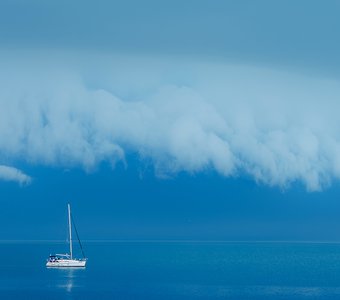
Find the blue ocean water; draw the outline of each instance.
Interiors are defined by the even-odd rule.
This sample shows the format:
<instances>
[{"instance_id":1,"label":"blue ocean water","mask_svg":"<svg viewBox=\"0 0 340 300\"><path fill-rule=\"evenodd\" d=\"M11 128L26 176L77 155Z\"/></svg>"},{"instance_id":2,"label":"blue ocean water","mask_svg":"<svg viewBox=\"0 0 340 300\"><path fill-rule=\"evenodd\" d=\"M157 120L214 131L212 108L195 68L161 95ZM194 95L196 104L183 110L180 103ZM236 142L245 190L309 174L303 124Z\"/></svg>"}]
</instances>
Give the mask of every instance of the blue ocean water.
<instances>
[{"instance_id":1,"label":"blue ocean water","mask_svg":"<svg viewBox=\"0 0 340 300\"><path fill-rule=\"evenodd\" d=\"M0 299L340 299L340 244L332 243L299 243L191 242L85 242L84 246L89 259L87 269L46 269L44 260L51 252L65 252L67 246L63 243L51 242L0 242Z\"/></svg>"}]
</instances>

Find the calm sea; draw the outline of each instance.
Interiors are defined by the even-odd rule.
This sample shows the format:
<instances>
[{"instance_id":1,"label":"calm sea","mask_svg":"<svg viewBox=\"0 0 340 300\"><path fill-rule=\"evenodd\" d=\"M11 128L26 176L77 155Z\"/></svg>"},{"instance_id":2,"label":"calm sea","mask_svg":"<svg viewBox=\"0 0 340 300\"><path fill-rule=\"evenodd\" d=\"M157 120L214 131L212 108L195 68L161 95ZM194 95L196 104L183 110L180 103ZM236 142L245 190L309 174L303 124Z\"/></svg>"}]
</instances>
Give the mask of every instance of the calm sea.
<instances>
[{"instance_id":1,"label":"calm sea","mask_svg":"<svg viewBox=\"0 0 340 300\"><path fill-rule=\"evenodd\" d=\"M0 242L0 299L207 299L340 299L340 244L324 243L255 243L191 242L84 242L86 254L89 258L87 269L45 269L45 259L52 252L65 252L66 245L54 242Z\"/></svg>"}]
</instances>

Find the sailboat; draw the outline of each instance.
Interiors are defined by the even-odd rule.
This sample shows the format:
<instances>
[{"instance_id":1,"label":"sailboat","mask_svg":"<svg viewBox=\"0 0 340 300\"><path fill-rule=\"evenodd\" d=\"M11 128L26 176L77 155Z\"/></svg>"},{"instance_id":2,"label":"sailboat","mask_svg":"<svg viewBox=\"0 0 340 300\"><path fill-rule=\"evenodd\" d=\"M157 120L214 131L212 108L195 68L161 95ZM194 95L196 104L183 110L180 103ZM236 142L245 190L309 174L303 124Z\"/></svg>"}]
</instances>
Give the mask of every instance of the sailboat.
<instances>
[{"instance_id":1,"label":"sailboat","mask_svg":"<svg viewBox=\"0 0 340 300\"><path fill-rule=\"evenodd\" d=\"M68 204L68 225L70 253L68 254L58 254L50 255L48 259L47 260L46 267L85 267L86 265L87 259L85 256L78 234L77 230L74 224L74 222L72 218L70 204ZM72 233L72 232L72 224L73 224L83 256L83 258L78 259L73 257Z\"/></svg>"}]
</instances>

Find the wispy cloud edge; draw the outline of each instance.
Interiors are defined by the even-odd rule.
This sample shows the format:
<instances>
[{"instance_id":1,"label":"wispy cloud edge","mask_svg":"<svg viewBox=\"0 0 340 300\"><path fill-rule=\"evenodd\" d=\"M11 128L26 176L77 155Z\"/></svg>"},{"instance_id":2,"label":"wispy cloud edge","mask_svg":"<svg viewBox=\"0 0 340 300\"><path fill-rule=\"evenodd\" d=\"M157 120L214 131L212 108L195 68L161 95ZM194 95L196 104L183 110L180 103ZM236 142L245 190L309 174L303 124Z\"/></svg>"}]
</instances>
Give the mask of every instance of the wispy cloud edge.
<instances>
[{"instance_id":1,"label":"wispy cloud edge","mask_svg":"<svg viewBox=\"0 0 340 300\"><path fill-rule=\"evenodd\" d=\"M32 182L32 178L20 170L14 167L4 165L0 165L0 180L7 181L13 181L18 183L22 186L28 185Z\"/></svg>"}]
</instances>

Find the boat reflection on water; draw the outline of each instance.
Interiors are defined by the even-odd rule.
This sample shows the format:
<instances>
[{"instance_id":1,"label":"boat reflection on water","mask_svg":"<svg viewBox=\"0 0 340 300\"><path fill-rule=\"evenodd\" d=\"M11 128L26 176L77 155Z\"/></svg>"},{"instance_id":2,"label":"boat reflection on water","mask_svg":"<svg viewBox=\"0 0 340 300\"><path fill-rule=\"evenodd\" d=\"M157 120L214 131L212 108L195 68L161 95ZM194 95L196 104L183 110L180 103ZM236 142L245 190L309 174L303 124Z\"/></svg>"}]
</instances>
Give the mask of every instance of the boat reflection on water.
<instances>
[{"instance_id":1,"label":"boat reflection on water","mask_svg":"<svg viewBox=\"0 0 340 300\"><path fill-rule=\"evenodd\" d=\"M58 288L63 290L66 292L70 293L72 292L74 288L78 288L81 287L77 278L81 278L84 273L85 267L76 267L74 268L70 268L58 269L58 274L60 274L60 280L58 286Z\"/></svg>"}]
</instances>

